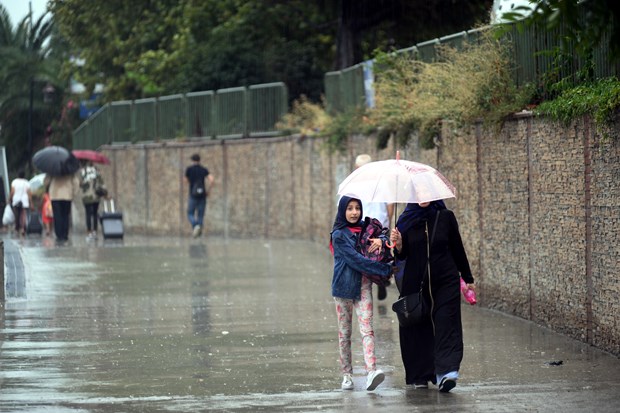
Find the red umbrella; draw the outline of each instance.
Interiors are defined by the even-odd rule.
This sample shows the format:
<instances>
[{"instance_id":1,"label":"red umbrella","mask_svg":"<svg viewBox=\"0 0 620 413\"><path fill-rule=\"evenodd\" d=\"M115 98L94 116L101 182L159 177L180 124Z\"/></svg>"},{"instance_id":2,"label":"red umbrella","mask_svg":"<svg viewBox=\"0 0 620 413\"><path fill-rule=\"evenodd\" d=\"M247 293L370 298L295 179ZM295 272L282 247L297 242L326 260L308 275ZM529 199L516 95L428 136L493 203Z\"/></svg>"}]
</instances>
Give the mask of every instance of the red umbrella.
<instances>
[{"instance_id":1,"label":"red umbrella","mask_svg":"<svg viewBox=\"0 0 620 413\"><path fill-rule=\"evenodd\" d=\"M86 150L73 150L72 152L75 157L80 160L84 160L91 161L95 163L105 164L109 164L110 162L109 158L103 154L99 152L93 150L89 150L85 149Z\"/></svg>"}]
</instances>

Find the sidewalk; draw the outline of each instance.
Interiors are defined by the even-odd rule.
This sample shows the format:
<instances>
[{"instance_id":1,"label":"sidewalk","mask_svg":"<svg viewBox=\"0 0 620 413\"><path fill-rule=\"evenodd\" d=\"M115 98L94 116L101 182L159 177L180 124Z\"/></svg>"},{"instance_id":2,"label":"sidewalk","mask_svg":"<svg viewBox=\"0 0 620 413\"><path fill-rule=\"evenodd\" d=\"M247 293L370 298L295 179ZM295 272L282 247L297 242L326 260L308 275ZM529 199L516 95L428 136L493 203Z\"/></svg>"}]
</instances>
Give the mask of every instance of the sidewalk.
<instances>
[{"instance_id":1,"label":"sidewalk","mask_svg":"<svg viewBox=\"0 0 620 413\"><path fill-rule=\"evenodd\" d=\"M375 329L378 366L386 372L386 381L373 392L364 391L363 360L358 330L353 334L355 392L340 391L335 309L330 294L332 263L327 247L303 241L191 239L128 236L125 240L90 243L78 234L65 246L57 247L51 239L32 238L21 241L4 237L6 278L24 289L7 290L7 299L0 311L0 412L197 412L201 411L332 412L573 412L616 412L620 410L620 359L517 318L482 308L463 305L465 356L457 387L449 394L439 393L434 386L425 391L405 387L398 343L398 325L390 308L398 293L390 287L386 301L375 301Z\"/></svg>"}]
</instances>

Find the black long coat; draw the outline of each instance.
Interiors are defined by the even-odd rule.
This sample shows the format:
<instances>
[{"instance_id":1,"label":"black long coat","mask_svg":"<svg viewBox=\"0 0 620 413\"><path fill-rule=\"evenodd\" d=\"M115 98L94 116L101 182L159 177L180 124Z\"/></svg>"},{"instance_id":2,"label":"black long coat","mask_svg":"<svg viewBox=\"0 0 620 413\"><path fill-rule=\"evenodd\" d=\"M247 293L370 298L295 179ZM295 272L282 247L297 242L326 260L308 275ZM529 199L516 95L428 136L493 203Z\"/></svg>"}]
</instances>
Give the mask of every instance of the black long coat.
<instances>
[{"instance_id":1,"label":"black long coat","mask_svg":"<svg viewBox=\"0 0 620 413\"><path fill-rule=\"evenodd\" d=\"M421 279L425 275L424 291L432 306L432 317L425 323L409 328L400 328L400 338L401 354L405 368L407 385L423 381L436 382L436 375L459 370L463 355L463 346L460 304L460 283L459 274L468 284L474 281L459 231L457 220L452 211L445 209L440 212L434 237L430 250L430 279L425 273L427 258L427 242L432 236L436 216L430 216L427 221L418 222L402 235L403 247L395 256L399 259L406 259L403 278L401 296L419 291ZM428 225L428 236L425 230Z\"/></svg>"}]
</instances>

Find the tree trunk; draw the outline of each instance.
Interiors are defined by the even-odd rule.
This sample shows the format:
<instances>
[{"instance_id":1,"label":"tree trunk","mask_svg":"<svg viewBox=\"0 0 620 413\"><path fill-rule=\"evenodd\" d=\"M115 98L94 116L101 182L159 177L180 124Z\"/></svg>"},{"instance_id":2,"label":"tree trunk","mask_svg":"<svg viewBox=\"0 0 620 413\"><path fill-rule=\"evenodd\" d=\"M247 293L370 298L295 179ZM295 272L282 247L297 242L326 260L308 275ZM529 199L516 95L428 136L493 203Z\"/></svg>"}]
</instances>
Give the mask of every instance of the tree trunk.
<instances>
[{"instance_id":1,"label":"tree trunk","mask_svg":"<svg viewBox=\"0 0 620 413\"><path fill-rule=\"evenodd\" d=\"M355 19L354 8L356 4L356 0L342 0L338 18L338 26L337 39L336 62L335 66L336 70L340 70L352 66L356 63L355 58L355 49L356 47L358 34L355 28Z\"/></svg>"}]
</instances>

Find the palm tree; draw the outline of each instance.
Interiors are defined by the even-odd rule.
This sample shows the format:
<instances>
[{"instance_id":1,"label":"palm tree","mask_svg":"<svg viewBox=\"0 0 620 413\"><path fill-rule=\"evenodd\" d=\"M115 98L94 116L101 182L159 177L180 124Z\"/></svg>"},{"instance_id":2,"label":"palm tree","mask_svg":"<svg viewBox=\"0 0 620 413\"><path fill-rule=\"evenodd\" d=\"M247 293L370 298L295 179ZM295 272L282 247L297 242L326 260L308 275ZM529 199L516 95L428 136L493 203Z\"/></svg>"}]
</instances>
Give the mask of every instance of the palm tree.
<instances>
[{"instance_id":1,"label":"palm tree","mask_svg":"<svg viewBox=\"0 0 620 413\"><path fill-rule=\"evenodd\" d=\"M42 87L49 82L54 85L57 65L50 57L50 38L53 28L53 22L47 13L33 21L30 15L24 17L14 29L10 18L5 8L0 4L0 61L4 63L0 67L0 143L6 147L9 166L11 170L29 165L33 147L40 138L51 113L43 104Z\"/></svg>"}]
</instances>

